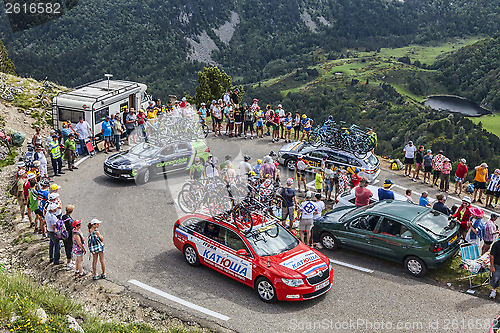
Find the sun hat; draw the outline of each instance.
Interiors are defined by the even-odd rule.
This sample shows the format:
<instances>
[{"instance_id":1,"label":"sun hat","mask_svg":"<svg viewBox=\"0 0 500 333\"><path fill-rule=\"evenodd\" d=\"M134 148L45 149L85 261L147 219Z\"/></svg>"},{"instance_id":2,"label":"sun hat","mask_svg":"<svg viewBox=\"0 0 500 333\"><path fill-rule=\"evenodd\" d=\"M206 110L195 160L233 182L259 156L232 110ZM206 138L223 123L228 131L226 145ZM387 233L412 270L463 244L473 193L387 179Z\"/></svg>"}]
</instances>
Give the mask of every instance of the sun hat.
<instances>
[{"instance_id":1,"label":"sun hat","mask_svg":"<svg viewBox=\"0 0 500 333\"><path fill-rule=\"evenodd\" d=\"M93 224L100 224L103 222L95 218L91 220L90 223Z\"/></svg>"},{"instance_id":2,"label":"sun hat","mask_svg":"<svg viewBox=\"0 0 500 333\"><path fill-rule=\"evenodd\" d=\"M431 153L433 152L429 149L428 148L427 153Z\"/></svg>"},{"instance_id":3,"label":"sun hat","mask_svg":"<svg viewBox=\"0 0 500 333\"><path fill-rule=\"evenodd\" d=\"M82 221L80 220L75 220L72 222L72 226L74 229L77 225L82 223Z\"/></svg>"},{"instance_id":4,"label":"sun hat","mask_svg":"<svg viewBox=\"0 0 500 333\"><path fill-rule=\"evenodd\" d=\"M288 185L292 185L294 182L294 178L290 178L292 177L288 178L287 177L286 184Z\"/></svg>"},{"instance_id":5,"label":"sun hat","mask_svg":"<svg viewBox=\"0 0 500 333\"><path fill-rule=\"evenodd\" d=\"M279 108L282 108L282 105L280 104L279 103L277 107Z\"/></svg>"},{"instance_id":6,"label":"sun hat","mask_svg":"<svg viewBox=\"0 0 500 333\"><path fill-rule=\"evenodd\" d=\"M57 190L61 188L58 184L55 183L51 185L50 188L53 192L54 191Z\"/></svg>"},{"instance_id":7,"label":"sun hat","mask_svg":"<svg viewBox=\"0 0 500 333\"><path fill-rule=\"evenodd\" d=\"M307 191L305 197L308 199L312 198L312 192L311 191Z\"/></svg>"},{"instance_id":8,"label":"sun hat","mask_svg":"<svg viewBox=\"0 0 500 333\"><path fill-rule=\"evenodd\" d=\"M471 202L471 198L468 196L464 196L462 199L463 202L466 202L470 204Z\"/></svg>"},{"instance_id":9,"label":"sun hat","mask_svg":"<svg viewBox=\"0 0 500 333\"><path fill-rule=\"evenodd\" d=\"M466 164L466 159L464 158L463 157L460 161L465 164Z\"/></svg>"},{"instance_id":10,"label":"sun hat","mask_svg":"<svg viewBox=\"0 0 500 333\"><path fill-rule=\"evenodd\" d=\"M307 116L308 115L304 114L303 113L302 118L307 118Z\"/></svg>"},{"instance_id":11,"label":"sun hat","mask_svg":"<svg viewBox=\"0 0 500 333\"><path fill-rule=\"evenodd\" d=\"M484 213L482 209L477 207L472 207L470 210L471 214L474 216L479 217L483 217L484 215Z\"/></svg>"},{"instance_id":12,"label":"sun hat","mask_svg":"<svg viewBox=\"0 0 500 333\"><path fill-rule=\"evenodd\" d=\"M386 179L384 182L384 183L383 187L387 189L391 187L394 183L389 179Z\"/></svg>"},{"instance_id":13,"label":"sun hat","mask_svg":"<svg viewBox=\"0 0 500 333\"><path fill-rule=\"evenodd\" d=\"M53 200L59 197L59 194L57 193L50 193L49 196L49 200Z\"/></svg>"},{"instance_id":14,"label":"sun hat","mask_svg":"<svg viewBox=\"0 0 500 333\"><path fill-rule=\"evenodd\" d=\"M260 101L258 99L254 98L253 101L253 102Z\"/></svg>"},{"instance_id":15,"label":"sun hat","mask_svg":"<svg viewBox=\"0 0 500 333\"><path fill-rule=\"evenodd\" d=\"M488 168L488 167L487 163L482 163L480 166L484 168Z\"/></svg>"},{"instance_id":16,"label":"sun hat","mask_svg":"<svg viewBox=\"0 0 500 333\"><path fill-rule=\"evenodd\" d=\"M36 178L36 175L35 174L30 172L29 174L28 172L28 180L30 180Z\"/></svg>"}]
</instances>

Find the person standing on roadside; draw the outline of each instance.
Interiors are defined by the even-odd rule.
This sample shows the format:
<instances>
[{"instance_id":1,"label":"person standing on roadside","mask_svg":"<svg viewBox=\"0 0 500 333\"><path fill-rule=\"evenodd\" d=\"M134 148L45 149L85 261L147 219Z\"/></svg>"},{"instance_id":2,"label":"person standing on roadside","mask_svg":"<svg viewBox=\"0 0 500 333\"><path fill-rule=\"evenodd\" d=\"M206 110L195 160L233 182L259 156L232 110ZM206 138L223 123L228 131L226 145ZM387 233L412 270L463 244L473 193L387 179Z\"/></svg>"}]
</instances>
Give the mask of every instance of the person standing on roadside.
<instances>
[{"instance_id":1,"label":"person standing on roadside","mask_svg":"<svg viewBox=\"0 0 500 333\"><path fill-rule=\"evenodd\" d=\"M29 219L25 216L25 210L26 204L25 197L24 193L25 185L28 181L28 178L25 170L21 170L17 173L18 177L17 183L16 183L12 186L17 186L17 195L16 193L17 202L19 206L20 210L21 218L23 222L25 222Z\"/></svg>"},{"instance_id":2,"label":"person standing on roadside","mask_svg":"<svg viewBox=\"0 0 500 333\"><path fill-rule=\"evenodd\" d=\"M101 124L101 132L103 136L104 142L104 153L107 154L110 152L112 129L111 123L109 115L105 115L105 119Z\"/></svg>"},{"instance_id":3,"label":"person standing on roadside","mask_svg":"<svg viewBox=\"0 0 500 333\"><path fill-rule=\"evenodd\" d=\"M460 224L460 232L462 239L465 239L465 237L468 227L467 228L467 223L469 220L471 216L471 211L470 213L471 205L471 200L468 196L464 196L461 204L455 213L452 217L453 218L457 220Z\"/></svg>"},{"instance_id":4,"label":"person standing on roadside","mask_svg":"<svg viewBox=\"0 0 500 333\"><path fill-rule=\"evenodd\" d=\"M128 140L128 144L129 146L132 142L137 145L137 134L135 130L137 125L137 119L134 108L131 108L127 116L126 117L125 123L126 123L125 127Z\"/></svg>"},{"instance_id":5,"label":"person standing on roadside","mask_svg":"<svg viewBox=\"0 0 500 333\"><path fill-rule=\"evenodd\" d=\"M404 161L405 167L405 171L404 175L406 178L406 176L410 177L413 164L414 164L414 160L416 149L412 141L409 141L407 145L404 147L403 151L405 154L405 163Z\"/></svg>"},{"instance_id":6,"label":"person standing on roadside","mask_svg":"<svg viewBox=\"0 0 500 333\"><path fill-rule=\"evenodd\" d=\"M294 136L294 140L297 141L299 140L299 135L301 131L301 118L300 113L301 112L297 111L295 112L295 116L293 120Z\"/></svg>"},{"instance_id":7,"label":"person standing on roadside","mask_svg":"<svg viewBox=\"0 0 500 333\"><path fill-rule=\"evenodd\" d=\"M66 230L68 234L68 238L63 240L67 262L66 263L66 269L70 270L76 267L71 263L72 259L73 249L73 223L74 219L71 216L74 210L74 205L67 205L65 208L65 214L61 218L64 224Z\"/></svg>"},{"instance_id":8,"label":"person standing on roadside","mask_svg":"<svg viewBox=\"0 0 500 333\"><path fill-rule=\"evenodd\" d=\"M436 156L432 159L433 177L432 186L437 186L437 181L440 179L441 173L442 168L445 157L442 150L440 150Z\"/></svg>"},{"instance_id":9,"label":"person standing on roadside","mask_svg":"<svg viewBox=\"0 0 500 333\"><path fill-rule=\"evenodd\" d=\"M74 134L70 133L68 137L68 138L64 144L65 150L65 158L68 164L68 169L73 172L73 169L77 169L79 168L74 165L76 157L76 143L74 139Z\"/></svg>"},{"instance_id":10,"label":"person standing on roadside","mask_svg":"<svg viewBox=\"0 0 500 333\"><path fill-rule=\"evenodd\" d=\"M452 166L449 159L445 157L443 164L440 179L441 177L440 186L440 191L445 192L447 193L449 188L450 173L452 168Z\"/></svg>"},{"instance_id":11,"label":"person standing on roadside","mask_svg":"<svg viewBox=\"0 0 500 333\"><path fill-rule=\"evenodd\" d=\"M359 186L355 187L355 206L360 207L369 205L370 201L370 199L373 195L373 194L367 187L369 183L368 179L364 177L359 181Z\"/></svg>"},{"instance_id":12,"label":"person standing on roadside","mask_svg":"<svg viewBox=\"0 0 500 333\"><path fill-rule=\"evenodd\" d=\"M456 194L461 195L463 187L463 182L468 172L468 168L466 164L466 161L463 157L459 162L457 166L457 169L455 173L455 189L454 194Z\"/></svg>"},{"instance_id":13,"label":"person standing on roadside","mask_svg":"<svg viewBox=\"0 0 500 333\"><path fill-rule=\"evenodd\" d=\"M325 167L324 180L324 186L326 201L331 201L331 194L333 190L334 184L334 178L335 172L332 167L332 165L328 165Z\"/></svg>"},{"instance_id":14,"label":"person standing on roadside","mask_svg":"<svg viewBox=\"0 0 500 333\"><path fill-rule=\"evenodd\" d=\"M286 227L285 223L287 218L289 219L289 227L288 225L289 230L292 230L295 217L295 210L298 206L298 204L295 191L292 187L294 180L293 178L288 178L286 181L286 188L281 188L281 192L279 193L283 199L282 208L283 226Z\"/></svg>"},{"instance_id":15,"label":"person standing on roadside","mask_svg":"<svg viewBox=\"0 0 500 333\"><path fill-rule=\"evenodd\" d=\"M93 276L93 280L99 279L99 276L97 273L97 261L99 260L101 267L102 273L100 276L100 278L105 279L106 277L104 257L104 248L103 237L97 229L103 221L94 218L88 225L89 234L88 241L88 246L89 250L93 257L92 266Z\"/></svg>"},{"instance_id":16,"label":"person standing on roadside","mask_svg":"<svg viewBox=\"0 0 500 333\"><path fill-rule=\"evenodd\" d=\"M370 130L369 129L368 134L370 142L372 142L373 146L372 150L371 148L371 153L374 154L374 149L376 148L378 144L378 140L376 132L374 132L373 126L369 126Z\"/></svg>"},{"instance_id":17,"label":"person standing on roadside","mask_svg":"<svg viewBox=\"0 0 500 333\"><path fill-rule=\"evenodd\" d=\"M479 193L478 201L481 205L483 203L481 199L482 198L483 190L486 189L486 179L488 175L488 166L486 163L482 163L480 166L476 166L475 169L476 172L474 180L474 194L473 198L472 203L476 202L476 198Z\"/></svg>"},{"instance_id":18,"label":"person standing on roadside","mask_svg":"<svg viewBox=\"0 0 500 333\"><path fill-rule=\"evenodd\" d=\"M45 156L43 147L40 143L40 145L35 146L35 152L33 156L33 163L36 161L40 162L40 175L45 178L48 178L47 164L47 160Z\"/></svg>"},{"instance_id":19,"label":"person standing on roadside","mask_svg":"<svg viewBox=\"0 0 500 333\"><path fill-rule=\"evenodd\" d=\"M312 245L312 241L311 232L313 225L313 219L316 208L314 202L311 201L312 197L312 191L307 191L305 196L306 200L301 203L299 207L300 222L299 223L300 238L303 243L307 245Z\"/></svg>"},{"instance_id":20,"label":"person standing on roadside","mask_svg":"<svg viewBox=\"0 0 500 333\"><path fill-rule=\"evenodd\" d=\"M236 87L233 91L233 92L230 97L230 101L232 105L233 109L236 112L237 109L239 109L239 98L238 93L239 95L239 89L237 88Z\"/></svg>"},{"instance_id":21,"label":"person standing on roadside","mask_svg":"<svg viewBox=\"0 0 500 333\"><path fill-rule=\"evenodd\" d=\"M76 124L75 128L76 134L79 140L81 152L82 154L80 155L86 155L89 153L86 146L86 141L92 136L92 132L91 127L89 123L85 121L83 117L79 117L79 122Z\"/></svg>"},{"instance_id":22,"label":"person standing on roadside","mask_svg":"<svg viewBox=\"0 0 500 333\"><path fill-rule=\"evenodd\" d=\"M301 189L301 181L303 184L304 188L304 192L307 192L306 181L306 174L305 176L306 171L310 166L308 162L307 161L303 159L303 155L299 153L297 162L295 163L295 167L298 184L298 190L300 193Z\"/></svg>"},{"instance_id":23,"label":"person standing on roadside","mask_svg":"<svg viewBox=\"0 0 500 333\"><path fill-rule=\"evenodd\" d=\"M423 165L424 155L424 146L422 145L420 145L417 152L416 151L415 160L416 165L414 171L412 180L415 182L420 179L419 174L421 172L419 171L424 169L424 163Z\"/></svg>"},{"instance_id":24,"label":"person standing on roadside","mask_svg":"<svg viewBox=\"0 0 500 333\"><path fill-rule=\"evenodd\" d=\"M490 217L485 223L485 234L483 240L484 244L483 245L481 254L488 252L495 238L495 237L499 232L495 223L498 217L498 215L494 213L492 213Z\"/></svg>"},{"instance_id":25,"label":"person standing on roadside","mask_svg":"<svg viewBox=\"0 0 500 333\"><path fill-rule=\"evenodd\" d=\"M266 107L265 119L267 131L265 134L267 136L271 136L272 130L272 121L274 117L274 110L273 112L272 107L269 103Z\"/></svg>"},{"instance_id":26,"label":"person standing on roadside","mask_svg":"<svg viewBox=\"0 0 500 333\"><path fill-rule=\"evenodd\" d=\"M486 199L485 206L490 208L494 208L492 204L493 204L493 198L499 193L498 191L500 187L500 171L499 169L495 169L494 173L489 176L487 180L489 182L486 191Z\"/></svg>"},{"instance_id":27,"label":"person standing on roadside","mask_svg":"<svg viewBox=\"0 0 500 333\"><path fill-rule=\"evenodd\" d=\"M117 151L120 151L120 141L124 131L123 128L119 114L118 113L115 117L115 121L113 123L114 140Z\"/></svg>"},{"instance_id":28,"label":"person standing on roadside","mask_svg":"<svg viewBox=\"0 0 500 333\"><path fill-rule=\"evenodd\" d=\"M86 276L89 273L83 270L83 257L85 253L86 255L85 243L83 234L81 230L81 226L82 220L74 220L72 223L73 250L73 254L74 254L76 258L75 267L76 269L75 276L82 277Z\"/></svg>"},{"instance_id":29,"label":"person standing on roadside","mask_svg":"<svg viewBox=\"0 0 500 333\"><path fill-rule=\"evenodd\" d=\"M430 175L432 171L432 161L433 159L432 152L431 150L427 150L426 155L424 155L423 159L424 175L423 179L422 184L429 184L430 180Z\"/></svg>"},{"instance_id":30,"label":"person standing on roadside","mask_svg":"<svg viewBox=\"0 0 500 333\"><path fill-rule=\"evenodd\" d=\"M54 176L58 176L65 173L62 170L62 155L59 144L57 135L53 135L52 137L52 141L49 143L48 148L50 154L52 165L54 172Z\"/></svg>"},{"instance_id":31,"label":"person standing on roadside","mask_svg":"<svg viewBox=\"0 0 500 333\"><path fill-rule=\"evenodd\" d=\"M56 212L59 208L57 203L49 203L47 209L45 213L45 218L48 235L50 240L49 247L49 263L54 263L55 266L61 264L60 260L60 240L55 234L55 226L58 220L57 215L56 217Z\"/></svg>"},{"instance_id":32,"label":"person standing on roadside","mask_svg":"<svg viewBox=\"0 0 500 333\"><path fill-rule=\"evenodd\" d=\"M314 199L314 204L316 208L316 209L313 216L313 221L320 219L322 216L322 212L325 208L325 204L322 200L321 201L322 197L321 193L316 193ZM312 244L312 239L311 242Z\"/></svg>"},{"instance_id":33,"label":"person standing on roadside","mask_svg":"<svg viewBox=\"0 0 500 333\"><path fill-rule=\"evenodd\" d=\"M32 139L32 145L36 147L38 145L42 145L42 139L41 130L39 126L37 124L35 127L35 133Z\"/></svg>"}]
</instances>

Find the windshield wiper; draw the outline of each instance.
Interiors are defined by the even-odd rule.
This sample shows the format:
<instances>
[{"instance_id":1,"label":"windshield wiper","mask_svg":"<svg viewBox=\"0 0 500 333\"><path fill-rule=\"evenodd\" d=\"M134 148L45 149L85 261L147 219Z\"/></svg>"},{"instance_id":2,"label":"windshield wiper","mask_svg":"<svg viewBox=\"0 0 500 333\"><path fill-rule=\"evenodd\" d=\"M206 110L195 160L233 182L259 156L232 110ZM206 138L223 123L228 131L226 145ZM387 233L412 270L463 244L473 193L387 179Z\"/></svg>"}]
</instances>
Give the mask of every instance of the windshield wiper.
<instances>
[{"instance_id":1,"label":"windshield wiper","mask_svg":"<svg viewBox=\"0 0 500 333\"><path fill-rule=\"evenodd\" d=\"M429 228L421 224L416 224L425 230L437 236L442 237L446 237L446 235L444 235L437 233L433 231Z\"/></svg>"}]
</instances>

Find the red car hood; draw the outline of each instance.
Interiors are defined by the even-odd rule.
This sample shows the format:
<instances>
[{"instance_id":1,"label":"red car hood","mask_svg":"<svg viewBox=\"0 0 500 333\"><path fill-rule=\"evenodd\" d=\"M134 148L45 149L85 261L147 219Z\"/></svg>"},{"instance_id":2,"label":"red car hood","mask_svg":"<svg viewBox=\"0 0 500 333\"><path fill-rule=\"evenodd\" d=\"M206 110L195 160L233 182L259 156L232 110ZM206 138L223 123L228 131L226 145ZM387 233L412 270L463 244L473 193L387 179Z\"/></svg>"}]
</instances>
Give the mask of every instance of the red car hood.
<instances>
[{"instance_id":1,"label":"red car hood","mask_svg":"<svg viewBox=\"0 0 500 333\"><path fill-rule=\"evenodd\" d=\"M269 258L269 263L276 269L285 273L287 273L294 277L299 273L301 277L308 277L316 275L319 271L323 271L329 268L329 259L319 252L301 243L298 246L291 250L268 258Z\"/></svg>"}]
</instances>

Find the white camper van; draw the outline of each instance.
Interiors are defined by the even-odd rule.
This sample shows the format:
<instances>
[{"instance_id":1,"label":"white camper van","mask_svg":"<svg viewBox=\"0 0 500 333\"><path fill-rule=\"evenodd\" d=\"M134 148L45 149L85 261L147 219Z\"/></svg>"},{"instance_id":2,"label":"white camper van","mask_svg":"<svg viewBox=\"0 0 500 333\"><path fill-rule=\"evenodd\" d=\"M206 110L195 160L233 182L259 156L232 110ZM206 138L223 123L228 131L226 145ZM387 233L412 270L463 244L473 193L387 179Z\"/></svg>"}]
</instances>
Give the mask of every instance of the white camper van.
<instances>
[{"instance_id":1,"label":"white camper van","mask_svg":"<svg viewBox=\"0 0 500 333\"><path fill-rule=\"evenodd\" d=\"M53 100L53 108L52 112L54 128L61 128L64 121L71 121L74 125L82 116L91 125L94 135L101 133L101 124L106 115L110 115L133 107L137 110L143 101L147 87L145 84L128 81L114 80L108 80L104 79L81 86L71 91L58 94Z\"/></svg>"}]
</instances>

